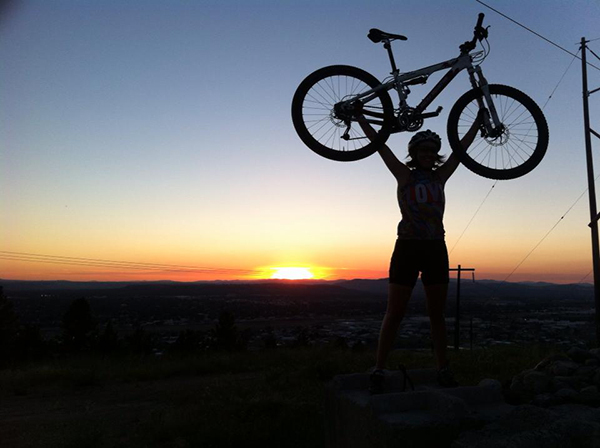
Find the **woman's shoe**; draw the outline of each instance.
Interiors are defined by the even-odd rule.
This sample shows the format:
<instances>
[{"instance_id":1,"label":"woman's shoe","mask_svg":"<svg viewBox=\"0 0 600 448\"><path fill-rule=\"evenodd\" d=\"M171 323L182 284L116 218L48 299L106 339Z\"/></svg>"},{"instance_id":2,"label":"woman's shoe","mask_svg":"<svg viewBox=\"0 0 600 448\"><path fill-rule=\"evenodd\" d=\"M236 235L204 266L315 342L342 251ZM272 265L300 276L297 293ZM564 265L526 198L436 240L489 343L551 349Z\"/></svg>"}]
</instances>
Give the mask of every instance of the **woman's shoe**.
<instances>
[{"instance_id":1,"label":"woman's shoe","mask_svg":"<svg viewBox=\"0 0 600 448\"><path fill-rule=\"evenodd\" d=\"M372 394L379 394L383 393L384 387L385 375L384 370L380 369L375 369L371 374L369 378L370 382L369 391Z\"/></svg>"}]
</instances>

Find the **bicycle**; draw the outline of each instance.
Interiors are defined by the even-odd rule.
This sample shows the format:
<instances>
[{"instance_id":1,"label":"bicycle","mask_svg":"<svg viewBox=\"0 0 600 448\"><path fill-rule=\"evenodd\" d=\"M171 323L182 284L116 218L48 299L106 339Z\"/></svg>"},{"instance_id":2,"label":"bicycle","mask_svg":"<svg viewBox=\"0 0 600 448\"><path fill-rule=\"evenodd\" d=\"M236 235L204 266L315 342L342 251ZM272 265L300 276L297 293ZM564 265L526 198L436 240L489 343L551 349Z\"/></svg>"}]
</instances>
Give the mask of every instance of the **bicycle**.
<instances>
[{"instance_id":1,"label":"bicycle","mask_svg":"<svg viewBox=\"0 0 600 448\"><path fill-rule=\"evenodd\" d=\"M431 112L424 111L461 71L467 70L472 89L463 94L454 104L448 116L447 131L450 147L464 165L476 174L493 179L513 179L528 173L540 163L547 150L549 136L547 122L539 106L524 93L512 87L496 84L488 84L480 65L489 53L488 28L482 27L484 16L481 12L475 27L473 38L459 46L460 55L456 58L413 71L403 73L397 68L391 46L393 40L407 40L406 36L370 29L368 37L373 43L382 43L388 54L392 70L389 77L382 82L368 72L356 67L344 65L333 65L317 70L304 79L297 89L293 98L291 111L294 126L301 140L314 152L329 159L340 161L353 161L362 159L376 152L378 147L384 144L392 133L408 131L413 132L421 128L425 119L439 116L442 106ZM431 74L445 69L449 70L416 107L410 107L406 101L412 85L425 84ZM479 135L466 151L459 141L470 127L481 109L482 119ZM367 137L356 123L361 113L376 132L375 136ZM394 106L389 94L392 89L398 94L398 106ZM479 41L483 50L474 52Z\"/></svg>"}]
</instances>

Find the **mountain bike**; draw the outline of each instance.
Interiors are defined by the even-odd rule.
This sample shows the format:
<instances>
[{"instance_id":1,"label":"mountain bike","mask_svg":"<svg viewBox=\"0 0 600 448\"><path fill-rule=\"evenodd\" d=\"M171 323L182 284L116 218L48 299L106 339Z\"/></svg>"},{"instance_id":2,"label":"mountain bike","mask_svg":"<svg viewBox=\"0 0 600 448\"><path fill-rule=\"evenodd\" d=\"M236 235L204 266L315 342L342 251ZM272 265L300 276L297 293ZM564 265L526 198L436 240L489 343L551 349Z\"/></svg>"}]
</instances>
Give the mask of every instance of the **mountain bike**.
<instances>
[{"instance_id":1,"label":"mountain bike","mask_svg":"<svg viewBox=\"0 0 600 448\"><path fill-rule=\"evenodd\" d=\"M472 39L459 46L460 54L456 58L413 71L401 73L396 64L391 46L394 40L407 40L406 36L370 29L368 37L373 43L382 43L388 54L392 70L390 76L382 82L367 72L354 66L336 65L320 68L304 79L297 89L293 98L291 111L294 126L301 140L314 152L329 159L340 161L353 161L362 159L372 154L385 143L392 133L416 131L422 127L425 119L439 116L442 106L431 112L424 111L461 71L466 69L472 87L455 102L448 116L447 131L450 148L464 165L476 174L493 179L513 179L528 173L540 163L547 150L549 136L547 122L539 106L524 93L512 87L488 83L480 66L489 53L488 28L482 27L484 16L483 12L478 18ZM447 73L414 108L407 103L411 86L426 83L431 74L446 69ZM480 112L482 118L477 138L467 150L459 143ZM367 137L357 122L361 113L377 134ZM398 98L397 106L392 103L389 91L395 91ZM474 52L479 42L482 49Z\"/></svg>"}]
</instances>

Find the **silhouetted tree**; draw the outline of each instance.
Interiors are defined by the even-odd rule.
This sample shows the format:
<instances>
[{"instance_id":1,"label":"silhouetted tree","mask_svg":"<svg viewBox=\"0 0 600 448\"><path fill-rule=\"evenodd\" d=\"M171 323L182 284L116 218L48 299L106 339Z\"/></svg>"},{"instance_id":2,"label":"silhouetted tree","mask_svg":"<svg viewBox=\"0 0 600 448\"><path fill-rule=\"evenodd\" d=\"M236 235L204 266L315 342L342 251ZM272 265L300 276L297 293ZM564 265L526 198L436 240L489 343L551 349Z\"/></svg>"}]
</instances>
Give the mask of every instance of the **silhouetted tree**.
<instances>
[{"instance_id":1,"label":"silhouetted tree","mask_svg":"<svg viewBox=\"0 0 600 448\"><path fill-rule=\"evenodd\" d=\"M65 349L69 351L82 351L91 348L96 332L96 323L92 317L89 304L85 298L81 298L72 302L68 310L63 317L62 325L63 327L63 341Z\"/></svg>"},{"instance_id":2,"label":"silhouetted tree","mask_svg":"<svg viewBox=\"0 0 600 448\"><path fill-rule=\"evenodd\" d=\"M311 341L310 334L308 328L304 327L298 327L298 333L295 340L292 345L294 347L307 347L310 345Z\"/></svg>"},{"instance_id":3,"label":"silhouetted tree","mask_svg":"<svg viewBox=\"0 0 600 448\"><path fill-rule=\"evenodd\" d=\"M333 341L333 346L338 349L344 349L344 350L349 348L348 341L345 337L341 336L337 336Z\"/></svg>"},{"instance_id":4,"label":"silhouetted tree","mask_svg":"<svg viewBox=\"0 0 600 448\"><path fill-rule=\"evenodd\" d=\"M200 351L205 348L205 333L201 331L196 331L187 329L180 332L177 339L174 344L170 348L171 353L183 354L188 354Z\"/></svg>"},{"instance_id":5,"label":"silhouetted tree","mask_svg":"<svg viewBox=\"0 0 600 448\"><path fill-rule=\"evenodd\" d=\"M19 322L13 308L13 304L4 295L2 286L0 286L0 366L5 365L12 357L13 349L15 340L18 334Z\"/></svg>"},{"instance_id":6,"label":"silhouetted tree","mask_svg":"<svg viewBox=\"0 0 600 448\"><path fill-rule=\"evenodd\" d=\"M269 349L273 349L277 348L277 339L275 335L273 327L269 326L267 326L264 333L262 337L262 341L264 345L264 348Z\"/></svg>"},{"instance_id":7,"label":"silhouetted tree","mask_svg":"<svg viewBox=\"0 0 600 448\"><path fill-rule=\"evenodd\" d=\"M233 351L242 349L244 345L240 338L238 330L235 324L235 319L233 314L227 311L222 311L219 317L219 320L212 332L212 345L214 349Z\"/></svg>"},{"instance_id":8,"label":"silhouetted tree","mask_svg":"<svg viewBox=\"0 0 600 448\"><path fill-rule=\"evenodd\" d=\"M111 319L109 320L106 325L103 331L98 340L98 349L101 353L106 354L112 353L117 351L119 345L118 336L116 332L113 327Z\"/></svg>"},{"instance_id":9,"label":"silhouetted tree","mask_svg":"<svg viewBox=\"0 0 600 448\"><path fill-rule=\"evenodd\" d=\"M139 327L126 339L127 345L131 353L143 356L150 355L155 347L155 337L141 327Z\"/></svg>"},{"instance_id":10,"label":"silhouetted tree","mask_svg":"<svg viewBox=\"0 0 600 448\"><path fill-rule=\"evenodd\" d=\"M21 361L36 360L42 358L48 352L48 347L41 334L39 326L25 325L20 327L14 342L14 359Z\"/></svg>"}]
</instances>

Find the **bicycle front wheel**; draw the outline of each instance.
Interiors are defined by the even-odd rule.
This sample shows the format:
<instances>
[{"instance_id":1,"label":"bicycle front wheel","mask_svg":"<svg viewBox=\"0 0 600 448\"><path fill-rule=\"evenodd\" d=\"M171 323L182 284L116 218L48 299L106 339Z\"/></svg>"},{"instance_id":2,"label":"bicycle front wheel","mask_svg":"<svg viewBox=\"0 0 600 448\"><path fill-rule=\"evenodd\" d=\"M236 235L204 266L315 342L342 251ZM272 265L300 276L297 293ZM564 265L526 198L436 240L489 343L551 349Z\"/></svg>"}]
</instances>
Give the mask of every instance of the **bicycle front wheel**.
<instances>
[{"instance_id":1,"label":"bicycle front wheel","mask_svg":"<svg viewBox=\"0 0 600 448\"><path fill-rule=\"evenodd\" d=\"M449 114L447 129L450 146L459 159L468 169L484 177L501 180L514 179L530 172L540 163L546 152L549 139L547 122L538 105L524 93L512 87L501 85L489 85L490 96L500 122L491 133L482 127L472 144L466 150L461 144L461 140L471 127L481 107L485 109L485 115L491 119L490 106L480 88L470 90L458 99Z\"/></svg>"},{"instance_id":2,"label":"bicycle front wheel","mask_svg":"<svg viewBox=\"0 0 600 448\"><path fill-rule=\"evenodd\" d=\"M382 85L375 77L365 71L351 66L337 65L323 68L312 73L300 84L293 97L291 114L294 126L301 140L314 152L328 159L339 161L353 161L362 159L374 153L380 145L384 144L390 134L393 115L393 104L386 90L382 88L376 89ZM376 134L368 137L356 121L356 115L351 112L352 104L359 100L362 106L362 113Z\"/></svg>"}]
</instances>

